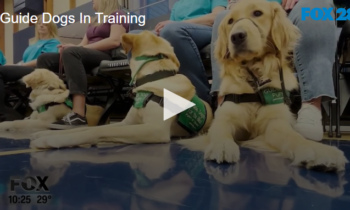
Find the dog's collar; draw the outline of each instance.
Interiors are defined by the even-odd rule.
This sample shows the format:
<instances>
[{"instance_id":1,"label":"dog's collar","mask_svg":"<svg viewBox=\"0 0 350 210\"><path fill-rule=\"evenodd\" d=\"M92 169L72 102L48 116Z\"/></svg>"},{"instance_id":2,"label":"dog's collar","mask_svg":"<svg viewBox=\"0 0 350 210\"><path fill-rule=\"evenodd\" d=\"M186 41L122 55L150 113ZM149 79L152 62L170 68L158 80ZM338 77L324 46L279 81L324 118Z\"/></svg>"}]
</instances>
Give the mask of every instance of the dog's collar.
<instances>
[{"instance_id":1,"label":"dog's collar","mask_svg":"<svg viewBox=\"0 0 350 210\"><path fill-rule=\"evenodd\" d=\"M134 59L137 61L144 61L137 70L135 74L133 75L131 80L129 84L130 86L134 86L136 82L135 80L137 75L141 69L142 69L144 65L150 62L159 60L168 58L169 57L163 54L158 54L153 56L142 55L144 56L139 56Z\"/></svg>"},{"instance_id":2,"label":"dog's collar","mask_svg":"<svg viewBox=\"0 0 350 210\"><path fill-rule=\"evenodd\" d=\"M262 60L260 57L256 57L258 58L253 58L253 59L249 61L243 60L241 63L241 67L247 71L252 78L254 80L247 80L248 84L249 82L250 86L252 86L255 91L257 91L263 86L271 82L271 79L263 80L259 78L249 69L247 64L249 63L253 63L253 64Z\"/></svg>"},{"instance_id":3,"label":"dog's collar","mask_svg":"<svg viewBox=\"0 0 350 210\"><path fill-rule=\"evenodd\" d=\"M50 107L62 104L66 105L68 108L72 109L73 107L73 102L69 99L68 98L64 101L66 102L61 103L53 102L39 106L37 109L37 112L40 113L47 111L49 107Z\"/></svg>"}]
</instances>

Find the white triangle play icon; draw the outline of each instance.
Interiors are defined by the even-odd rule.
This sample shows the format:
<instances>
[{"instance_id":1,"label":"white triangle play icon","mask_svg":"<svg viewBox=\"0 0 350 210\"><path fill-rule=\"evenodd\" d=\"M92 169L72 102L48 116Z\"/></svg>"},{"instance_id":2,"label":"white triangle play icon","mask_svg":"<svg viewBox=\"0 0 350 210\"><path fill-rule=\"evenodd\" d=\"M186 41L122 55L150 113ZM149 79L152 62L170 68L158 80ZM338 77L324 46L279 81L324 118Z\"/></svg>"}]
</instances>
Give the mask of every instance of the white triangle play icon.
<instances>
[{"instance_id":1,"label":"white triangle play icon","mask_svg":"<svg viewBox=\"0 0 350 210\"><path fill-rule=\"evenodd\" d=\"M195 106L195 104L165 89L163 89L164 99L163 117L164 121L188 109L194 106Z\"/></svg>"}]
</instances>

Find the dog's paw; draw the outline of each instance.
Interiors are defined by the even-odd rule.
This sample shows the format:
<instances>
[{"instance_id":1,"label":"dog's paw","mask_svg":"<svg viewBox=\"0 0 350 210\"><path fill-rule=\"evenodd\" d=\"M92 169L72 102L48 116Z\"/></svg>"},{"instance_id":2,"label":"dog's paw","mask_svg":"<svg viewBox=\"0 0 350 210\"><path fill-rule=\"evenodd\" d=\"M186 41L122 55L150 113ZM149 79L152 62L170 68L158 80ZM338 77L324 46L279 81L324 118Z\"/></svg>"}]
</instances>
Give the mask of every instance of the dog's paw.
<instances>
[{"instance_id":1,"label":"dog's paw","mask_svg":"<svg viewBox=\"0 0 350 210\"><path fill-rule=\"evenodd\" d=\"M205 161L206 160L216 161L218 163L224 163L222 162L233 163L239 161L240 156L240 152L239 147L233 140L225 140L223 141L215 141L210 143L205 150L204 157Z\"/></svg>"},{"instance_id":2,"label":"dog's paw","mask_svg":"<svg viewBox=\"0 0 350 210\"><path fill-rule=\"evenodd\" d=\"M35 110L41 105L39 103L34 101L35 102L29 103L29 105L33 110Z\"/></svg>"},{"instance_id":3,"label":"dog's paw","mask_svg":"<svg viewBox=\"0 0 350 210\"><path fill-rule=\"evenodd\" d=\"M84 133L61 134L54 133L56 134L54 135L46 136L43 136L31 141L31 148L43 149L44 148L59 148L72 147L91 144L96 144L94 140L94 138L88 138L92 136L90 134L86 135L84 135Z\"/></svg>"},{"instance_id":4,"label":"dog's paw","mask_svg":"<svg viewBox=\"0 0 350 210\"><path fill-rule=\"evenodd\" d=\"M31 138L29 139L33 140L46 136L54 135L53 134L52 132L54 131L48 130L46 131L41 131L31 134Z\"/></svg>"},{"instance_id":5,"label":"dog's paw","mask_svg":"<svg viewBox=\"0 0 350 210\"><path fill-rule=\"evenodd\" d=\"M31 148L36 149L46 149L55 148L59 148L63 147L62 145L62 141L65 141L59 136L43 136L31 141L30 146Z\"/></svg>"},{"instance_id":6,"label":"dog's paw","mask_svg":"<svg viewBox=\"0 0 350 210\"><path fill-rule=\"evenodd\" d=\"M345 166L348 161L344 155L342 151L335 147L316 142L309 141L304 144L298 144L291 149L288 155L291 160L292 158L292 165L296 165L303 166L309 169L314 170L327 172L332 171L341 171L345 170Z\"/></svg>"}]
</instances>

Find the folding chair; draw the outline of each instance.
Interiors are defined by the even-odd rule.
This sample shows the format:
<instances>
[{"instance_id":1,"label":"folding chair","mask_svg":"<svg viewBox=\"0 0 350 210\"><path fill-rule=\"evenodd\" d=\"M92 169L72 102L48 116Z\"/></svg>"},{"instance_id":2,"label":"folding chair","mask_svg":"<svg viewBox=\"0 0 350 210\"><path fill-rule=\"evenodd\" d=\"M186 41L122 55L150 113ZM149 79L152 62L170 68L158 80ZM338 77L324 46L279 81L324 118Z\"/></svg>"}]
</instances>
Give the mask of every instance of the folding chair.
<instances>
[{"instance_id":1,"label":"folding chair","mask_svg":"<svg viewBox=\"0 0 350 210\"><path fill-rule=\"evenodd\" d=\"M336 137L339 138L341 137L340 128L340 114L341 116L340 109L340 74L342 74L343 73L345 68L350 68L350 21L346 21L342 28L339 38L335 57L334 69L333 71L334 75L334 79L335 91L337 99L331 102L329 102L330 111L329 116L329 131L328 135L329 137L333 137L333 133L332 124L333 121L332 116L332 104L336 105L335 106L335 115L336 113L335 119L336 127L335 131L336 133Z\"/></svg>"},{"instance_id":2,"label":"folding chair","mask_svg":"<svg viewBox=\"0 0 350 210\"><path fill-rule=\"evenodd\" d=\"M112 88L112 92L108 96L107 102L103 113L100 118L98 125L104 125L107 121L111 112L113 107L115 107L118 103L122 105L126 103L126 99L125 94L126 96L131 88L128 85L127 81L129 81L131 77L131 72L129 67L129 63L125 54L123 54L121 46L112 51L112 60L105 60L101 62L99 67L96 67L93 71L93 75L105 79Z\"/></svg>"}]
</instances>

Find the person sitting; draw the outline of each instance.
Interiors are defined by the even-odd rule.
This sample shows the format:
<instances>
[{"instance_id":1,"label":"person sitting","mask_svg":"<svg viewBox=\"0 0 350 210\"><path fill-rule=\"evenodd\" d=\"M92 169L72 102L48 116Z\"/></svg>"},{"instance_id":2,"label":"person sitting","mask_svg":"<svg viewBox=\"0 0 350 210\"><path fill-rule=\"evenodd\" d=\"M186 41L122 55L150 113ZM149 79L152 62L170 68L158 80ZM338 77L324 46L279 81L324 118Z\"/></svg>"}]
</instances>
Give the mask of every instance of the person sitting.
<instances>
[{"instance_id":1,"label":"person sitting","mask_svg":"<svg viewBox=\"0 0 350 210\"><path fill-rule=\"evenodd\" d=\"M321 102L325 100L332 100L336 98L335 95L332 74L332 69L335 58L336 44L336 27L335 22L331 20L319 21L307 17L305 21L301 21L301 8L305 7L310 8L328 8L333 7L332 0L268 0L279 2L284 9L289 12L288 17L300 30L302 35L300 42L296 47L294 51L294 65L296 69L298 77L302 102L302 106L298 113L297 121L293 128L307 139L318 141L322 140L323 136L323 132L321 106ZM212 61L213 81L211 93L215 95L219 90L220 84L219 71L219 66L215 60L212 52ZM224 17L228 11L224 11L218 15L214 23L212 39L212 50L214 49L215 42L218 36L218 27ZM223 96L219 95L217 99L219 105L223 100ZM232 0L231 6L233 6L237 0Z\"/></svg>"},{"instance_id":2,"label":"person sitting","mask_svg":"<svg viewBox=\"0 0 350 210\"><path fill-rule=\"evenodd\" d=\"M7 61L4 55L3 54L3 53L0 49L0 66L1 66L5 65Z\"/></svg>"},{"instance_id":3,"label":"person sitting","mask_svg":"<svg viewBox=\"0 0 350 210\"><path fill-rule=\"evenodd\" d=\"M5 84L9 82L15 82L19 80L24 76L32 72L35 68L37 64L37 57L43 53L50 52L59 52L57 47L60 43L57 33L57 26L52 22L46 24L42 23L42 17L38 15L38 21L35 26L35 39L33 44L29 45L24 52L23 57L23 63L17 65L9 64L5 64L0 67L0 122L5 121L13 120L9 111L9 107L5 107Z\"/></svg>"},{"instance_id":4,"label":"person sitting","mask_svg":"<svg viewBox=\"0 0 350 210\"><path fill-rule=\"evenodd\" d=\"M201 99L210 103L211 102L210 91L210 87L204 65L203 65L199 50L210 44L212 32L212 28L216 15L225 10L227 4L227 0L179 0L174 5L171 11L170 19L159 23L154 27L154 32L158 35L170 42L174 49L174 51L180 63L180 67L179 72L188 77L196 89L197 94ZM131 33L140 33L141 29L128 32ZM130 59L130 54L128 56Z\"/></svg>"},{"instance_id":5,"label":"person sitting","mask_svg":"<svg viewBox=\"0 0 350 210\"><path fill-rule=\"evenodd\" d=\"M87 126L87 123L85 115L85 104L87 92L87 80L86 71L90 71L100 65L101 60L111 60L111 50L120 47L121 35L128 32L129 26L127 22L119 23L98 22L98 16L96 16L92 19L92 23L88 27L85 36L79 45L65 44L59 46L60 53L44 53L38 57L38 68L46 68L54 71L58 70L60 61L63 67L70 92L72 96L73 104L72 112L60 120L50 125L50 128L59 130L68 129L80 126ZM101 12L107 15L116 15L116 18L121 15L126 15L119 7L118 1L106 0L93 0L93 9L97 12ZM60 59L60 55L61 53L61 62Z\"/></svg>"}]
</instances>

